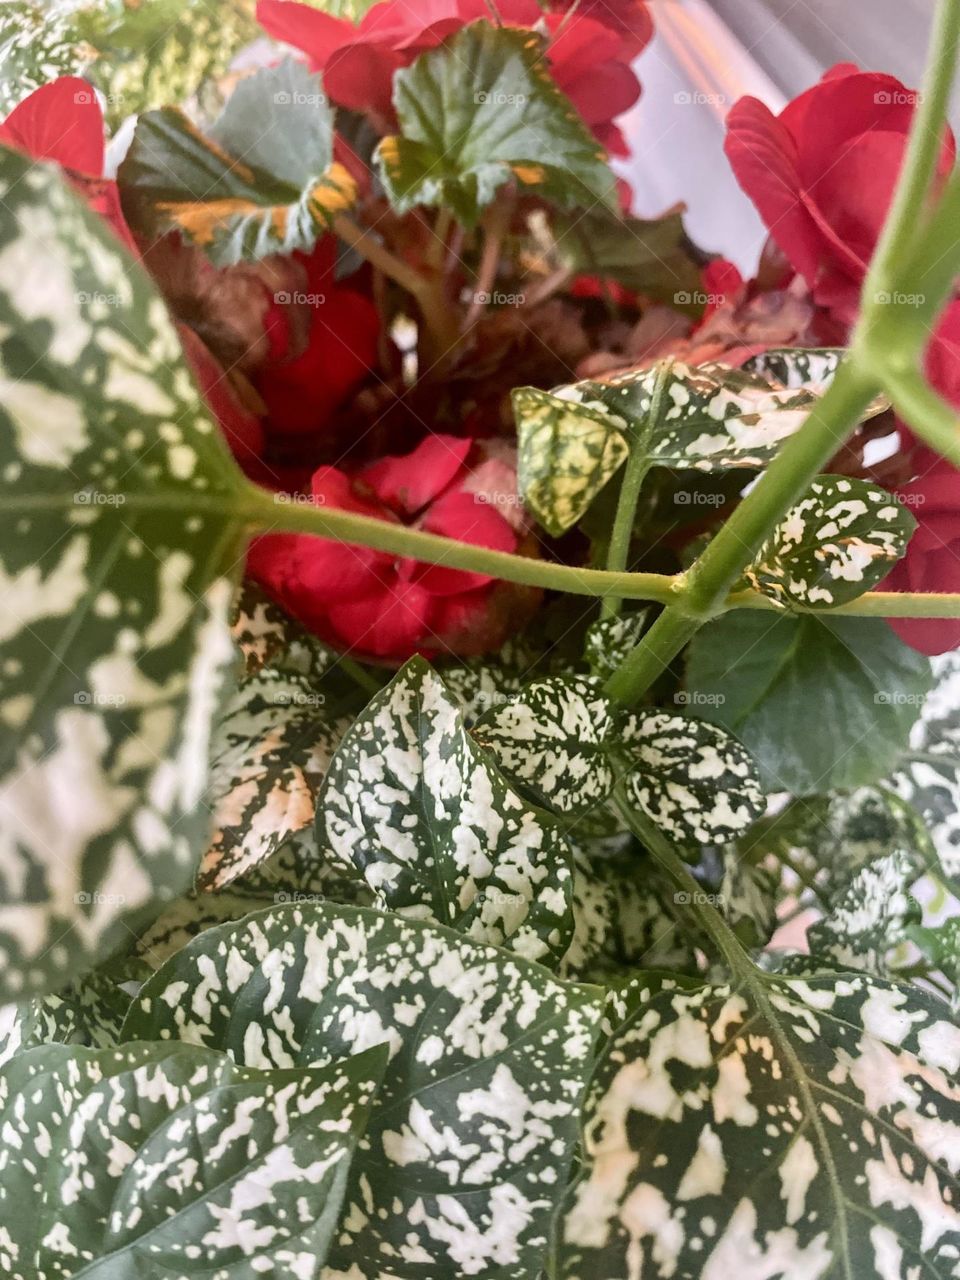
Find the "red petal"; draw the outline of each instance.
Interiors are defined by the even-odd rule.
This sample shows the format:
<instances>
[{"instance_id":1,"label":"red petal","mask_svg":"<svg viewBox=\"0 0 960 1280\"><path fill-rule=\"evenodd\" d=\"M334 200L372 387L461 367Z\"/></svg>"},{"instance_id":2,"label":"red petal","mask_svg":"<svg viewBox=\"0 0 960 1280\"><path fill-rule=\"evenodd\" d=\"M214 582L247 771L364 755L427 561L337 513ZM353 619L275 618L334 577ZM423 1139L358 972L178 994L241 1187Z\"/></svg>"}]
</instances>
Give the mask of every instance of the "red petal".
<instances>
[{"instance_id":1,"label":"red petal","mask_svg":"<svg viewBox=\"0 0 960 1280\"><path fill-rule=\"evenodd\" d=\"M435 499L451 484L464 465L473 443L469 439L439 434L426 437L411 453L401 456L388 456L364 468L359 475L385 505L398 512L413 516Z\"/></svg>"},{"instance_id":2,"label":"red petal","mask_svg":"<svg viewBox=\"0 0 960 1280\"><path fill-rule=\"evenodd\" d=\"M411 655L430 634L428 623L432 607L431 597L426 591L412 584L405 583L384 588L375 594L345 603L338 603L329 610L329 624L338 637L351 648L376 656L402 659Z\"/></svg>"},{"instance_id":3,"label":"red petal","mask_svg":"<svg viewBox=\"0 0 960 1280\"><path fill-rule=\"evenodd\" d=\"M25 152L33 158L54 160L66 168L97 177L102 176L104 161L104 128L102 112L94 90L88 82L80 78L67 76L40 87L14 109L0 127L0 140Z\"/></svg>"},{"instance_id":4,"label":"red petal","mask_svg":"<svg viewBox=\"0 0 960 1280\"><path fill-rule=\"evenodd\" d=\"M324 71L324 87L329 97L345 108L365 113L372 112L387 120L393 120L392 87L394 71L405 65L405 60L391 49L366 43L356 42L338 50L330 56Z\"/></svg>"},{"instance_id":5,"label":"red petal","mask_svg":"<svg viewBox=\"0 0 960 1280\"><path fill-rule=\"evenodd\" d=\"M320 11L311 5L290 0L259 0L256 11L257 21L270 36L305 52L316 69L323 69L331 55L343 46L356 41L357 33L353 24Z\"/></svg>"},{"instance_id":6,"label":"red petal","mask_svg":"<svg viewBox=\"0 0 960 1280\"><path fill-rule=\"evenodd\" d=\"M194 331L181 323L178 328L185 355L190 365L203 397L218 423L234 455L241 464L249 463L262 453L264 441L262 424L258 418L244 407L235 393L223 367Z\"/></svg>"},{"instance_id":7,"label":"red petal","mask_svg":"<svg viewBox=\"0 0 960 1280\"><path fill-rule=\"evenodd\" d=\"M764 104L749 96L737 102L728 115L725 151L740 185L755 205L774 239L798 271L802 273L812 287L816 280L822 239L801 199L797 151L792 135Z\"/></svg>"},{"instance_id":8,"label":"red petal","mask_svg":"<svg viewBox=\"0 0 960 1280\"><path fill-rule=\"evenodd\" d=\"M500 551L512 552L516 549L517 539L515 532L492 506L473 495L452 491L440 498L428 511L420 527L443 536ZM490 575L447 568L441 565L422 565L416 573L416 581L427 590L436 595L450 595L484 586L492 580Z\"/></svg>"}]
</instances>

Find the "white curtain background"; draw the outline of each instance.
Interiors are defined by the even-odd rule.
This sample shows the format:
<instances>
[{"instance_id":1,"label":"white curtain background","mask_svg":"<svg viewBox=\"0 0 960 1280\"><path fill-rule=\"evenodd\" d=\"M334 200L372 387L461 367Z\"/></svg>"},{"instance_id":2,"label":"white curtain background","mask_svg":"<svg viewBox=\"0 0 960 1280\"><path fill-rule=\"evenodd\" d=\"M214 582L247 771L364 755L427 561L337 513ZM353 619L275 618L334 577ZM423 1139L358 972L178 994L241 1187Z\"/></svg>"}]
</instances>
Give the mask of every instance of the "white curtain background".
<instances>
[{"instance_id":1,"label":"white curtain background","mask_svg":"<svg viewBox=\"0 0 960 1280\"><path fill-rule=\"evenodd\" d=\"M703 248L724 253L746 273L753 272L765 233L752 207L739 190L723 154L724 118L738 97L751 93L777 112L792 97L817 81L825 68L839 61L852 61L867 69L890 71L914 87L921 77L935 0L737 0L651 0L657 34L636 64L645 95L623 122L634 156L620 168L635 190L634 213L653 217L680 201L686 203L689 232Z\"/></svg>"}]
</instances>

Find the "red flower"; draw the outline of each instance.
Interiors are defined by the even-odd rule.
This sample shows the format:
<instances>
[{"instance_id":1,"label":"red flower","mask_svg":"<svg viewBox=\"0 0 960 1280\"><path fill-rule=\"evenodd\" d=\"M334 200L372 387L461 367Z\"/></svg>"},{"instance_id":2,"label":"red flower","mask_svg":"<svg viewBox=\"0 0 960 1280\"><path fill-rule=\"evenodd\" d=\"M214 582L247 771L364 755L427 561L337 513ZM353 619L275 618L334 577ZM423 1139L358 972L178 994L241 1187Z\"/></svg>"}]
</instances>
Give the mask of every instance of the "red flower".
<instances>
[{"instance_id":1,"label":"red flower","mask_svg":"<svg viewBox=\"0 0 960 1280\"><path fill-rule=\"evenodd\" d=\"M336 245L332 237L324 237L311 254L292 255L304 274L302 292L276 291L270 300L264 322L271 350L267 362L255 379L255 384L266 405L270 424L277 431L294 434L321 431L328 418L376 364L380 322L375 304L363 294L335 284ZM304 315L306 331L298 344L295 328Z\"/></svg>"},{"instance_id":2,"label":"red flower","mask_svg":"<svg viewBox=\"0 0 960 1280\"><path fill-rule=\"evenodd\" d=\"M141 255L123 216L116 183L103 177L104 155L104 121L96 93L85 80L75 77L62 77L37 89L15 108L0 126L0 142L24 152L34 159L57 162L92 209L103 217L135 258ZM203 395L239 462L250 463L262 451L263 435L260 421L238 401L220 364L195 333L183 325L178 325L185 356Z\"/></svg>"},{"instance_id":3,"label":"red flower","mask_svg":"<svg viewBox=\"0 0 960 1280\"><path fill-rule=\"evenodd\" d=\"M510 626L494 607L493 595L499 585L485 574L456 570L310 536L285 534L260 537L251 548L247 569L286 610L327 641L373 656L400 660L415 652L455 651L462 654L498 647ZM478 484L478 472L466 464L477 448L473 441L438 434L425 439L410 455L379 459L352 478L332 466L321 467L312 476L311 495L314 502L510 553L518 546L518 531L500 510L516 515L517 507L499 506L490 490Z\"/></svg>"},{"instance_id":4,"label":"red flower","mask_svg":"<svg viewBox=\"0 0 960 1280\"><path fill-rule=\"evenodd\" d=\"M960 471L926 447L916 447L911 456L916 479L896 491L900 500L907 505L919 523L902 560L882 584L885 590L920 592L960 592ZM960 408L960 302L953 302L945 312L927 354L927 376L940 393ZM934 655L960 647L960 619L890 619L891 626L905 643L923 654ZM908 443L911 439L908 431L902 431Z\"/></svg>"},{"instance_id":5,"label":"red flower","mask_svg":"<svg viewBox=\"0 0 960 1280\"><path fill-rule=\"evenodd\" d=\"M313 68L323 72L325 92L341 106L373 115L384 130L393 127L392 74L469 22L492 16L488 0L422 0L413 6L406 0L386 0L370 9L357 26L294 0L259 0L256 16L270 36L305 51ZM536 0L499 0L495 10L506 25L527 28L541 24L551 39L547 55L554 78L604 145L618 154L626 154L625 142L612 120L636 102L641 88L629 65L652 36L652 23L644 0L618 0L611 8L602 0L590 0L568 17L560 11L571 6L558 3L547 16Z\"/></svg>"},{"instance_id":6,"label":"red flower","mask_svg":"<svg viewBox=\"0 0 960 1280\"><path fill-rule=\"evenodd\" d=\"M854 321L866 268L875 247L899 173L917 97L892 76L861 72L849 63L833 67L820 83L798 97L776 118L765 105L750 96L740 100L729 114L726 152L739 183L757 207L771 235L797 271L804 276L818 305L832 309L845 324ZM953 167L955 150L951 133L943 146L940 169L942 175Z\"/></svg>"}]
</instances>

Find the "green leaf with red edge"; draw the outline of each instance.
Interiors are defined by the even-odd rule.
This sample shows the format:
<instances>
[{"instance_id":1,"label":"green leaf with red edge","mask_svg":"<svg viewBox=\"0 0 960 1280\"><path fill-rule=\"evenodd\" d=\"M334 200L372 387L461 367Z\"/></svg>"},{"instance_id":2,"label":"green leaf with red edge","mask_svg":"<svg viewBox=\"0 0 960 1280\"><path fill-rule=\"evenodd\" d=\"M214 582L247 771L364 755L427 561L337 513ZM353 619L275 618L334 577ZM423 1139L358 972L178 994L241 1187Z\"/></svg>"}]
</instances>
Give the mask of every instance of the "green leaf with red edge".
<instances>
[{"instance_id":1,"label":"green leaf with red edge","mask_svg":"<svg viewBox=\"0 0 960 1280\"><path fill-rule=\"evenodd\" d=\"M150 237L176 229L205 250L216 265L227 265L280 253L311 250L337 214L352 205L356 192L354 180L333 157L333 114L325 98L319 78L294 59L288 57L277 66L264 69L239 83L219 118L204 136L182 111L171 106L142 116L119 174L124 211L134 227Z\"/></svg>"},{"instance_id":2,"label":"green leaf with red edge","mask_svg":"<svg viewBox=\"0 0 960 1280\"><path fill-rule=\"evenodd\" d=\"M378 168L390 202L402 214L421 204L447 206L466 226L474 226L485 208L507 183L515 183L520 193L567 207L592 207L598 203L616 206L615 180L604 153L574 108L550 78L540 37L528 31L498 28L482 20L464 28L438 48L422 54L409 67L394 73L394 100L401 132L383 139L377 151Z\"/></svg>"}]
</instances>

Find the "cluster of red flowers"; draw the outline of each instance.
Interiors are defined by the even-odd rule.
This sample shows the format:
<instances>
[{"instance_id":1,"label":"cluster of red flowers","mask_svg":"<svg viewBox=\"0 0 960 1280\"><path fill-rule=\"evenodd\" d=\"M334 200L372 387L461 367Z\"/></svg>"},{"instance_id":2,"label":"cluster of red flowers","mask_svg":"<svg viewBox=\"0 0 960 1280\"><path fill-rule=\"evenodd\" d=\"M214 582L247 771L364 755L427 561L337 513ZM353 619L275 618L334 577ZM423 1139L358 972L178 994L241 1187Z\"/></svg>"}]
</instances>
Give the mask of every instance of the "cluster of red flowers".
<instances>
[{"instance_id":1,"label":"cluster of red flowers","mask_svg":"<svg viewBox=\"0 0 960 1280\"><path fill-rule=\"evenodd\" d=\"M727 152L736 176L759 210L782 260L830 333L842 339L856 319L863 282L897 180L916 99L898 80L841 64L775 116L759 101L744 98L729 114ZM180 326L187 358L238 459L254 478L282 487L262 463L265 438L315 438L376 366L381 321L363 285L348 287L335 280L335 243L327 236L311 254L296 254L282 264L306 294L324 299L313 311L290 308L286 291L256 280L264 347L251 377L253 404L236 393L233 380L192 327ZM386 659L447 647L463 653L497 646L508 627L502 587L482 577L304 537L283 535L261 539L252 550L249 569L296 617L337 644ZM309 500L511 552L528 535L516 508L489 501L489 467L498 466L496 492L510 487L509 464L470 440L430 434L409 456L386 458L350 474L331 466L286 477L283 486L309 492ZM299 49L323 76L326 93L337 105L362 114L381 133L395 127L390 89L394 72L471 20L492 18L491 0L385 0L355 25L295 0L259 0L258 17L268 34ZM645 0L553 0L495 0L498 21L544 33L550 73L609 152L624 155L628 147L615 121L641 94L632 63L653 32ZM31 94L0 127L0 140L63 166L73 182L137 257L141 253L124 220L116 185L104 175L104 125L97 99L85 81L67 76ZM917 444L903 426L902 449L910 479L898 492L920 521L907 555L887 581L888 589L960 591L960 508L956 470ZM930 341L929 374L938 391L960 407L960 300L949 305ZM960 645L960 621L906 620L892 624L908 644L933 654ZM718 259L708 268L711 290L743 299L748 288L734 268ZM940 156L943 175L955 164L954 138L947 136ZM716 317L706 316L701 334L708 346Z\"/></svg>"}]
</instances>

